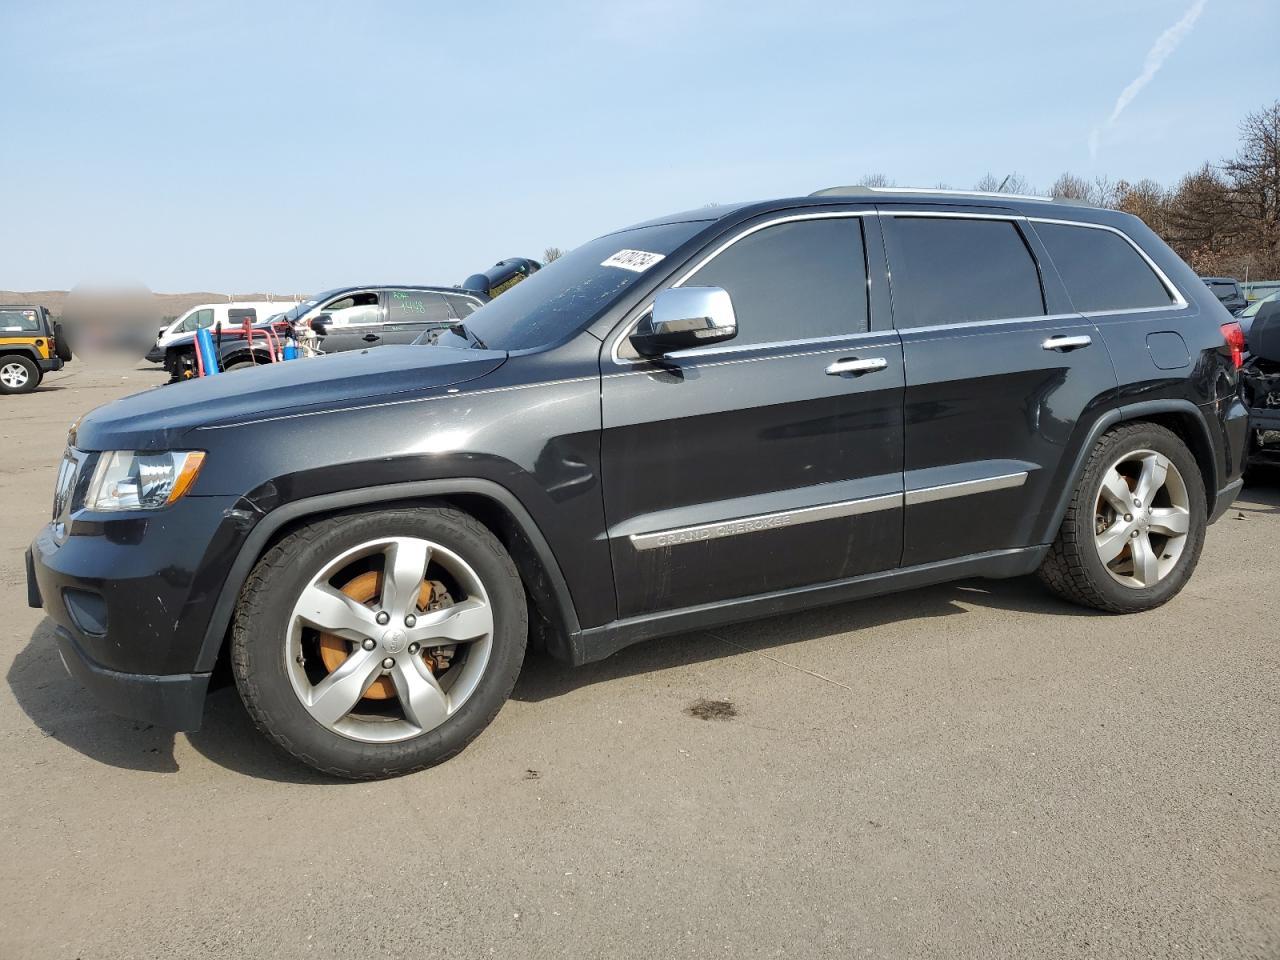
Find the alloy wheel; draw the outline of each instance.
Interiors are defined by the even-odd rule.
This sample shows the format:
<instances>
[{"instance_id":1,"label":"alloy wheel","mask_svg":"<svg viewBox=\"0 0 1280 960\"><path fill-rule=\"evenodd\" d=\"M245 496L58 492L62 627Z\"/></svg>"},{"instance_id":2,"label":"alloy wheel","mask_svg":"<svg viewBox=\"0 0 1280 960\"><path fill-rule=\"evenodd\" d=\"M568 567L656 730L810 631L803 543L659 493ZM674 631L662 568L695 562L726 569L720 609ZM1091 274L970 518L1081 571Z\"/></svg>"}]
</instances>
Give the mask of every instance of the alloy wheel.
<instances>
[{"instance_id":1,"label":"alloy wheel","mask_svg":"<svg viewBox=\"0 0 1280 960\"><path fill-rule=\"evenodd\" d=\"M309 714L326 729L354 740L379 744L407 740L435 729L461 708L476 689L488 663L493 645L494 623L491 602L477 573L460 555L437 543L414 537L388 537L363 543L335 557L310 579L296 601L288 626L284 653L293 691Z\"/></svg>"},{"instance_id":2,"label":"alloy wheel","mask_svg":"<svg viewBox=\"0 0 1280 960\"><path fill-rule=\"evenodd\" d=\"M1167 456L1148 449L1129 452L1111 465L1104 475L1095 505L1095 545L1100 559L1112 578L1122 585L1136 589L1153 587L1172 572L1186 548L1191 520L1190 502L1185 481L1177 468Z\"/></svg>"},{"instance_id":3,"label":"alloy wheel","mask_svg":"<svg viewBox=\"0 0 1280 960\"><path fill-rule=\"evenodd\" d=\"M29 379L29 373L25 366L16 362L11 362L0 367L0 384L10 389L18 389L26 385Z\"/></svg>"}]
</instances>

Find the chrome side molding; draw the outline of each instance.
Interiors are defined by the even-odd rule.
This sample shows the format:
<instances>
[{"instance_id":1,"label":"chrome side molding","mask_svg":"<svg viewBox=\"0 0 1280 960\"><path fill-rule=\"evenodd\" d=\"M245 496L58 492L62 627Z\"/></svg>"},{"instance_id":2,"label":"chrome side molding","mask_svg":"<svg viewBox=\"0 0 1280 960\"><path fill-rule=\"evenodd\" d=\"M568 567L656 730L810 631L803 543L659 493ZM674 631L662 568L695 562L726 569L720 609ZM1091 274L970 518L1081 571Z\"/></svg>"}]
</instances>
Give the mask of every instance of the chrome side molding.
<instances>
[{"instance_id":1,"label":"chrome side molding","mask_svg":"<svg viewBox=\"0 0 1280 960\"><path fill-rule=\"evenodd\" d=\"M1026 482L1028 472L1021 472L909 490L905 493L905 504L908 506L1022 486Z\"/></svg>"}]
</instances>

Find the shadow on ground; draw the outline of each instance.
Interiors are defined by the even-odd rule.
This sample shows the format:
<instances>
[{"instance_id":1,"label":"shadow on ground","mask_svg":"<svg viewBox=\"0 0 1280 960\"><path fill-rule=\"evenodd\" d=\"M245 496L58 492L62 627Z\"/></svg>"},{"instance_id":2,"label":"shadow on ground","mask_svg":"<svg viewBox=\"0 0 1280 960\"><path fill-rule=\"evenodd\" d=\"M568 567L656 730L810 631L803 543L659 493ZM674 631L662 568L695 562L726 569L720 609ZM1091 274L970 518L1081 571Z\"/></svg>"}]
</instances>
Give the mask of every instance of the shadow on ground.
<instances>
[{"instance_id":1,"label":"shadow on ground","mask_svg":"<svg viewBox=\"0 0 1280 960\"><path fill-rule=\"evenodd\" d=\"M640 674L752 653L779 646L846 634L871 640L877 627L889 622L918 621L965 614L965 605L1050 615L1078 617L1095 615L1050 596L1031 578L1006 581L970 581L933 587L654 640L630 647L607 659L575 669L540 654L529 655L512 698L535 703L554 699L575 690ZM151 773L176 773L175 737L186 737L191 746L213 762L243 775L278 782L344 784L314 772L278 752L254 727L232 684L213 690L207 699L202 729L191 734L177 734L105 713L63 668L56 650L51 621L46 619L38 626L8 672L7 680L17 702L43 734L102 764Z\"/></svg>"}]
</instances>

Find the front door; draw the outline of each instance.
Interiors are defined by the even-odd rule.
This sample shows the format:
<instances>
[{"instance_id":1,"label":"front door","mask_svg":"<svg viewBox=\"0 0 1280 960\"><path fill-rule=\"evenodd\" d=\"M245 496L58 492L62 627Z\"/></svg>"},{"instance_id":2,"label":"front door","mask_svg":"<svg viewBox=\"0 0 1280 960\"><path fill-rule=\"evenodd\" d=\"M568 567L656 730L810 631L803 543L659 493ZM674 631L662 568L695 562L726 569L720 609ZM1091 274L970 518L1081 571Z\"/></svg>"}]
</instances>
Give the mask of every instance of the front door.
<instances>
[{"instance_id":1,"label":"front door","mask_svg":"<svg viewBox=\"0 0 1280 960\"><path fill-rule=\"evenodd\" d=\"M327 333L320 341L320 347L326 354L363 349L381 345L384 323L383 305L378 291L366 290L342 295L319 309L316 314L328 315Z\"/></svg>"},{"instance_id":2,"label":"front door","mask_svg":"<svg viewBox=\"0 0 1280 960\"><path fill-rule=\"evenodd\" d=\"M901 334L905 365L905 518L904 567L1029 545L1057 506L1065 460L1078 438L1075 429L1094 400L1116 388L1116 376L1106 347L1093 322L1072 311L1061 284L1033 232L1013 214L906 210L885 206L882 218L890 271L895 325Z\"/></svg>"},{"instance_id":3,"label":"front door","mask_svg":"<svg viewBox=\"0 0 1280 960\"><path fill-rule=\"evenodd\" d=\"M893 568L901 555L902 402L903 365L898 335L888 328L882 249L875 220L850 213L772 217L715 241L714 253L678 280L679 285L722 287L732 298L740 331L734 340L668 355L661 364L639 360L623 333L604 347L602 388L604 493L620 615L625 617L762 594Z\"/></svg>"}]
</instances>

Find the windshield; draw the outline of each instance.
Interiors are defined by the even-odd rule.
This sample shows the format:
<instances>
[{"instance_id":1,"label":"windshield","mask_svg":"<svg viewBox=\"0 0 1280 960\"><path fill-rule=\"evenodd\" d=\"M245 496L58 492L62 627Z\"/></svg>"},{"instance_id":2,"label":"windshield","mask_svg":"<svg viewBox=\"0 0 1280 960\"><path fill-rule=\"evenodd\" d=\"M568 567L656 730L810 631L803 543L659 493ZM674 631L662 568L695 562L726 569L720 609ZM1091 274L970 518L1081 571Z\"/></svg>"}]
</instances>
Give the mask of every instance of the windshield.
<instances>
[{"instance_id":1,"label":"windshield","mask_svg":"<svg viewBox=\"0 0 1280 960\"><path fill-rule=\"evenodd\" d=\"M1254 317L1265 303L1276 301L1280 296L1280 292L1278 292L1253 302L1242 311L1240 316L1250 318Z\"/></svg>"},{"instance_id":2,"label":"windshield","mask_svg":"<svg viewBox=\"0 0 1280 960\"><path fill-rule=\"evenodd\" d=\"M706 226L706 220L645 226L610 234L591 241L562 256L465 318L465 331L487 348L513 351L545 346L583 328L664 258ZM456 327L439 337L439 344L464 347L467 339Z\"/></svg>"}]
</instances>

